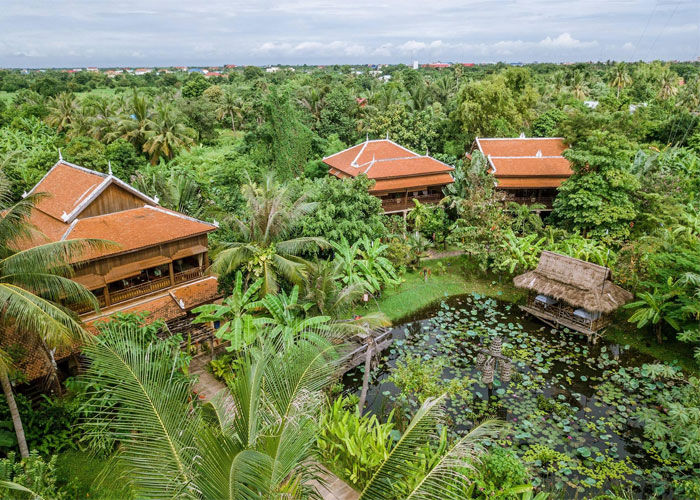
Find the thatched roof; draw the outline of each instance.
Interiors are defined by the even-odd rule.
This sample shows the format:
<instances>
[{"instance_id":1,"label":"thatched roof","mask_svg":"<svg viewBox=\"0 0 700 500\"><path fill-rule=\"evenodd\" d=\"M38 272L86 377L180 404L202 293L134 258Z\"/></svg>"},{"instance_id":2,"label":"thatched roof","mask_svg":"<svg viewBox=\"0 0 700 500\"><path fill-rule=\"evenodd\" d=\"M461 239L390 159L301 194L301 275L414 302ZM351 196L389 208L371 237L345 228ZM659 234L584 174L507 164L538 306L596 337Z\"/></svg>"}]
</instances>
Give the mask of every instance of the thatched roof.
<instances>
[{"instance_id":1,"label":"thatched roof","mask_svg":"<svg viewBox=\"0 0 700 500\"><path fill-rule=\"evenodd\" d=\"M611 269L568 256L548 251L543 251L536 269L515 277L514 282L516 287L526 289L561 300L575 307L581 307L589 311L595 312L610 313L631 300L634 295L611 282Z\"/></svg>"}]
</instances>

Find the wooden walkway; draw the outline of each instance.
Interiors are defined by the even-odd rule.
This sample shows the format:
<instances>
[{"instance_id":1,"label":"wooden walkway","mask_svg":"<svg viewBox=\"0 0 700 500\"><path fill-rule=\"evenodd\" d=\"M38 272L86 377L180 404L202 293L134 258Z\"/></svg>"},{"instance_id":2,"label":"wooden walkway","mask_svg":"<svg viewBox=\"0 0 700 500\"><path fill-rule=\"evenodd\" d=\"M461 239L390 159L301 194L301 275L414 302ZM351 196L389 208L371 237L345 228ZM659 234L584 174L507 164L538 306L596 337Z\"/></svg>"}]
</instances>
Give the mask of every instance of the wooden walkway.
<instances>
[{"instance_id":1,"label":"wooden walkway","mask_svg":"<svg viewBox=\"0 0 700 500\"><path fill-rule=\"evenodd\" d=\"M319 465L321 470L320 477L321 480L312 482L316 490L324 500L358 500L359 494L346 483L329 471L324 466ZM194 390L203 400L210 400L220 392L226 390L226 386L205 369L209 360L209 356L202 356L192 360L190 367L190 374L198 376L198 382L194 385Z\"/></svg>"}]
</instances>

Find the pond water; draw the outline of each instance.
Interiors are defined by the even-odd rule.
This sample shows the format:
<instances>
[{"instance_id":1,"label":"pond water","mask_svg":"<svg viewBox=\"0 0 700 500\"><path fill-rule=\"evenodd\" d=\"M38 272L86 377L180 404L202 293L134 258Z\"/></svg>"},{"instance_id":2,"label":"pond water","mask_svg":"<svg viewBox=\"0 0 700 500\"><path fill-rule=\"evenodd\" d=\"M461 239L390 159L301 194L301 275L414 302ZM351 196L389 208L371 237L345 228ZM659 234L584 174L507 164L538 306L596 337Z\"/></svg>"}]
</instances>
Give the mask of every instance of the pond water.
<instances>
[{"instance_id":1,"label":"pond water","mask_svg":"<svg viewBox=\"0 0 700 500\"><path fill-rule=\"evenodd\" d=\"M447 407L448 420L452 430L457 433L471 427L472 423L494 415L509 422L512 430L498 442L486 444L511 447L540 474L538 482L547 487L577 492L580 499L621 482L661 494L667 493L672 467L661 463L645 441L637 415L638 409L651 403L655 391L664 389L664 383L645 379L640 367L651 359L625 346L610 343L601 338L596 345L588 343L584 335L554 330L524 313L516 306L476 295L452 297L438 306L422 310L393 329L394 343L383 352L380 365L373 371L367 406L374 412L386 415L391 408L399 406L411 413L425 397L448 390L450 394ZM502 354L513 360L511 381L503 382L497 370L492 385L484 384L475 361L480 349L488 348L497 336L503 339ZM344 376L348 392L356 391L362 383L362 365Z\"/></svg>"}]
</instances>

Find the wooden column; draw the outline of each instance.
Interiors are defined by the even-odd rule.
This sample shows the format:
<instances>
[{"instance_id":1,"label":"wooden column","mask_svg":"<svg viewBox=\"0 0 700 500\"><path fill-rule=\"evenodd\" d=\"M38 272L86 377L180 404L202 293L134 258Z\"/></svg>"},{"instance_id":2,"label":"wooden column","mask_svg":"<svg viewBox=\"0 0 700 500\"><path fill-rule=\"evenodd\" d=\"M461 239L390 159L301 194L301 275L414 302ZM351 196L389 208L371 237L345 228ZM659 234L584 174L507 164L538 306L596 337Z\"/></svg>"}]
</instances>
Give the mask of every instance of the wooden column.
<instances>
[{"instance_id":1,"label":"wooden column","mask_svg":"<svg viewBox=\"0 0 700 500\"><path fill-rule=\"evenodd\" d=\"M111 304L110 296L109 293L108 284L104 287L105 307L109 307Z\"/></svg>"},{"instance_id":2,"label":"wooden column","mask_svg":"<svg viewBox=\"0 0 700 500\"><path fill-rule=\"evenodd\" d=\"M170 286L175 286L174 272L173 261L169 262L169 270L170 282Z\"/></svg>"}]
</instances>

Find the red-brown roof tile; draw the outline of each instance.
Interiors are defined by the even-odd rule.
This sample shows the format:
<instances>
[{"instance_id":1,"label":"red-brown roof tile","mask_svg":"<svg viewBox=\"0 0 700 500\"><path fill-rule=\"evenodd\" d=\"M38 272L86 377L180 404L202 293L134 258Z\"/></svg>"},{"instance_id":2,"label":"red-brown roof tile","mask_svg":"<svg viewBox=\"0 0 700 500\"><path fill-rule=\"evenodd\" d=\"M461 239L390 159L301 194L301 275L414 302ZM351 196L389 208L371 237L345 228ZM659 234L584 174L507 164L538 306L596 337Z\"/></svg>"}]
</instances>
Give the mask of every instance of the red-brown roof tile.
<instances>
[{"instance_id":1,"label":"red-brown roof tile","mask_svg":"<svg viewBox=\"0 0 700 500\"><path fill-rule=\"evenodd\" d=\"M349 176L354 177L361 174L365 174L371 179L377 180L377 185L371 191L384 191L388 189L401 189L434 185L442 185L451 183L452 179L449 173L454 168L431 157L420 155L401 146L389 140L371 140L360 144L325 158L324 162L330 167L329 172L333 175L342 178ZM401 182L387 183L383 179L401 179Z\"/></svg>"},{"instance_id":2,"label":"red-brown roof tile","mask_svg":"<svg viewBox=\"0 0 700 500\"><path fill-rule=\"evenodd\" d=\"M118 248L111 249L92 256L85 256L85 260L134 250L213 231L215 226L160 207L146 206L139 208L77 220L65 233L65 239L93 238L109 240L119 244Z\"/></svg>"},{"instance_id":3,"label":"red-brown roof tile","mask_svg":"<svg viewBox=\"0 0 700 500\"><path fill-rule=\"evenodd\" d=\"M498 179L498 186L502 188L556 188L567 178L573 174L569 161L561 154L568 148L561 138L476 138L476 144L480 151L487 157L489 164L489 171Z\"/></svg>"},{"instance_id":4,"label":"red-brown roof tile","mask_svg":"<svg viewBox=\"0 0 700 500\"><path fill-rule=\"evenodd\" d=\"M70 213L80 202L91 194L107 178L102 174L61 162L58 162L32 190L33 193L48 193L47 197L43 199L36 205L37 209L59 220L64 213Z\"/></svg>"},{"instance_id":5,"label":"red-brown roof tile","mask_svg":"<svg viewBox=\"0 0 700 500\"><path fill-rule=\"evenodd\" d=\"M477 138L477 144L480 150L485 156L508 157L513 157L536 156L539 150L542 156L561 156L567 147L562 138Z\"/></svg>"}]
</instances>

